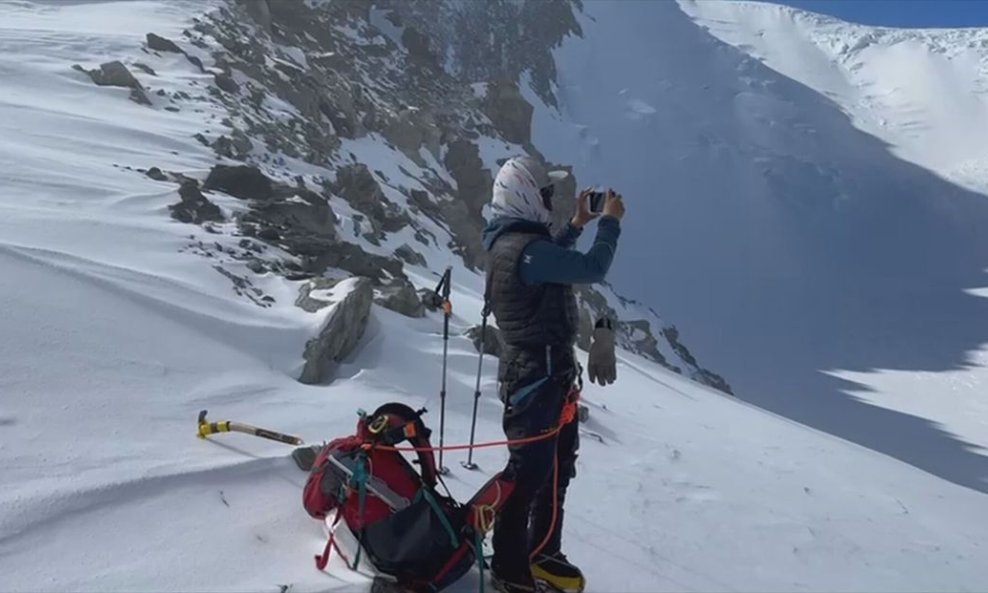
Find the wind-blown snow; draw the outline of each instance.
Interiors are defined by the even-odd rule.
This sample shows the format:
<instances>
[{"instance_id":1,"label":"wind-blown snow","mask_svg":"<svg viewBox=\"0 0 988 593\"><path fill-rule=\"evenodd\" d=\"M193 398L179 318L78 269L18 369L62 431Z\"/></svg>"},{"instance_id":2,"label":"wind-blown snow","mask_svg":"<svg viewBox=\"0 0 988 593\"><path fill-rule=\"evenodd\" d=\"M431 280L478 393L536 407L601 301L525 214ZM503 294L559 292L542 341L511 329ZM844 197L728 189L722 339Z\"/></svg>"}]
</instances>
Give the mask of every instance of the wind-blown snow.
<instances>
[{"instance_id":1,"label":"wind-blown snow","mask_svg":"<svg viewBox=\"0 0 988 593\"><path fill-rule=\"evenodd\" d=\"M210 260L182 250L195 241L232 241L168 219L166 205L177 201L174 184L154 182L131 168L157 166L202 177L215 158L192 138L215 114L185 110L178 114L132 104L122 90L96 87L70 66L128 57L148 62L159 78L138 77L151 87L205 85L208 78L174 55L148 56L138 49L147 30L180 39L180 32L205 4L165 0L84 4L11 2L0 5L0 71L5 74L0 96L0 275L0 591L135 591L351 591L367 581L334 565L329 574L316 572L311 558L323 548L322 527L303 512L300 497L305 475L294 468L283 445L234 433L197 440L195 415L207 408L211 419L237 419L321 441L352 431L356 410L394 399L429 407L428 423L437 429L442 323L437 315L412 320L375 306L363 343L330 386L304 386L295 381L304 345L319 317L293 307L298 283L225 265L276 298L269 309L238 297ZM735 401L632 355L620 354L619 383L607 389L588 385L584 396L592 411L583 445L567 508L566 550L588 573L592 591L721 590L974 590L988 580L985 516L988 498L894 460ZM446 442L467 440L477 354L460 332L477 321L481 305L478 276L455 268ZM453 493L464 499L503 464L506 452L498 448L477 451L480 473L460 469L461 454L448 456ZM501 438L492 360L486 362L477 439ZM435 283L425 270L412 270L416 285ZM452 590L474 591L475 575Z\"/></svg>"},{"instance_id":2,"label":"wind-blown snow","mask_svg":"<svg viewBox=\"0 0 988 593\"><path fill-rule=\"evenodd\" d=\"M838 103L859 128L888 142L893 154L942 174L979 192L988 189L988 147L981 132L988 130L988 29L963 29L905 30L862 26L776 4L749 2L708 2L684 1L680 5L715 36L764 61L769 67L816 90ZM976 175L965 174L972 166Z\"/></svg>"}]
</instances>

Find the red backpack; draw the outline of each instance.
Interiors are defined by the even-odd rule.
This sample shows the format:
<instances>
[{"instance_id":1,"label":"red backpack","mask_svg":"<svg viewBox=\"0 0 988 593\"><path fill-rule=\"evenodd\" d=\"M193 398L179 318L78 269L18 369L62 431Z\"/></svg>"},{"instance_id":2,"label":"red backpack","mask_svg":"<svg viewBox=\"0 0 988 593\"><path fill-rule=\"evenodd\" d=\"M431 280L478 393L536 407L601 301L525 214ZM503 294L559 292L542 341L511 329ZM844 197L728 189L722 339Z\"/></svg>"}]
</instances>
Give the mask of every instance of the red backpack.
<instances>
[{"instance_id":1,"label":"red backpack","mask_svg":"<svg viewBox=\"0 0 988 593\"><path fill-rule=\"evenodd\" d=\"M394 578L401 587L410 591L435 593L452 584L470 569L474 562L483 562L481 547L483 537L492 525L494 514L514 485L494 478L465 506L435 491L438 480L433 452L429 442L430 430L426 428L420 417L424 410L416 412L404 404L389 402L368 415L361 415L354 435L333 440L325 446L317 456L303 491L303 507L313 517L324 521L331 510L337 513L333 525L342 519L361 545L350 568L356 569L363 550L377 570ZM418 454L419 473L395 447L407 440ZM340 552L331 535L321 556L316 557L317 567L323 571L333 548Z\"/></svg>"}]
</instances>

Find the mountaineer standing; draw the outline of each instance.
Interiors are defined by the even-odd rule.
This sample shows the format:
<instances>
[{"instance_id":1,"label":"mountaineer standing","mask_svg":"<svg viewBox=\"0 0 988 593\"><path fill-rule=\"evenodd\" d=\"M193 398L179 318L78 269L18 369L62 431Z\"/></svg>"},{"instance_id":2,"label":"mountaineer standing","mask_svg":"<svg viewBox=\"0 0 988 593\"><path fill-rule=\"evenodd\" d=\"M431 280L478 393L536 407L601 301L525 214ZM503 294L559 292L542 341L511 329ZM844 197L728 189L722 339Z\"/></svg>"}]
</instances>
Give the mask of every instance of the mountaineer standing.
<instances>
[{"instance_id":1,"label":"mountaineer standing","mask_svg":"<svg viewBox=\"0 0 988 593\"><path fill-rule=\"evenodd\" d=\"M532 156L519 156L506 161L495 178L491 205L492 219L484 232L484 245L489 254L486 294L505 344L498 368L499 394L504 403L503 428L508 439L515 440L544 434L558 426L562 409L580 370L574 352L578 329L578 310L573 285L603 282L615 254L624 208L621 196L608 190L601 215L590 211L589 189L579 194L576 214L565 227L552 235L549 228L555 184L568 174L560 171L549 172ZM564 494L575 471L578 443L578 425L571 421L553 438L509 446L510 458L501 478L513 481L515 487L497 515L492 543L494 551L491 569L494 586L504 593L527 593L536 590L536 580L565 592L582 591L586 582L582 572L561 552ZM589 378L605 386L616 379L613 328L606 317L596 323L588 364ZM600 216L594 244L585 254L572 249L585 225Z\"/></svg>"}]
</instances>

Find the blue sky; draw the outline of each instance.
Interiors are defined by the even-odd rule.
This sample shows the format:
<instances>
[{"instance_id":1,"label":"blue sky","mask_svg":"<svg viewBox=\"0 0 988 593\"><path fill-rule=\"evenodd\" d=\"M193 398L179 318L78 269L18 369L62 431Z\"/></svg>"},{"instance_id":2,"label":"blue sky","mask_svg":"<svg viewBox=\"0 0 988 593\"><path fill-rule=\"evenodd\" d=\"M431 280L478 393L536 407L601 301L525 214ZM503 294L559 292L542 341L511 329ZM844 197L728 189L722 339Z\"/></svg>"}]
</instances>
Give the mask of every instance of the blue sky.
<instances>
[{"instance_id":1,"label":"blue sky","mask_svg":"<svg viewBox=\"0 0 988 593\"><path fill-rule=\"evenodd\" d=\"M988 0L772 0L777 2L821 13L835 16L844 20L871 25L898 27L988 27Z\"/></svg>"}]
</instances>

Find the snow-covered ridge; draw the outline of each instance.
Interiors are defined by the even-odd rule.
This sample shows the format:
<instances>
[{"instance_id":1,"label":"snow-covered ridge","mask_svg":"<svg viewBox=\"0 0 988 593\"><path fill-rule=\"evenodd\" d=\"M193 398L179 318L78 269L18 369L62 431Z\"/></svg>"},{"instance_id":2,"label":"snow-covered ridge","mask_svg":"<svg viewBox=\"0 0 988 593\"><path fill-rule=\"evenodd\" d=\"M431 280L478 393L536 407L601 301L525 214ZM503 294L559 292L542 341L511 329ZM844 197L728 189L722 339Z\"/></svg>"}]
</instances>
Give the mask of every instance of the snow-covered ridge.
<instances>
[{"instance_id":1,"label":"snow-covered ridge","mask_svg":"<svg viewBox=\"0 0 988 593\"><path fill-rule=\"evenodd\" d=\"M205 5L197 1L0 3L0 180L0 513L0 591L264 591L288 593L365 590L368 580L334 562L326 574L314 570L312 559L325 545L321 525L304 514L299 496L305 477L287 457L285 446L235 433L196 439L198 411L290 432L314 442L352 432L356 410L395 399L431 410L425 421L437 429L442 317L411 317L374 305L362 345L340 364L332 385L308 386L296 381L301 347L322 319L294 305L304 280L288 278L301 239L278 216L333 213L336 231L373 256L385 252L396 233L354 229L360 209L335 193L320 203L318 175L338 188L346 176L284 153L287 145L305 146L305 129L266 150L264 134L292 124L293 106L277 96L264 97L257 111L240 111L259 128L248 147L222 120L231 116L217 83L216 44L191 32ZM594 591L798 590L975 590L988 580L984 522L972 520L987 513L985 497L870 451L773 416L627 351L619 353L619 383L608 389L587 384L583 396L591 411L568 504L565 550L585 568ZM477 320L481 304L479 279L460 264L454 284L446 440L457 444L469 438L477 352L462 334ZM432 184L444 171L420 153L421 164L370 135L342 142L357 161L378 165L381 191L397 203L406 196L388 180ZM222 153L248 149L277 183L258 205L202 184ZM452 237L441 223L418 217L426 244L403 236L429 264L401 268L415 286L435 282L430 269L460 260L446 248ZM460 469L461 455L448 456L453 494L464 500L505 463L502 448L477 451L478 473ZM151 108L129 100L129 88L98 87L72 64L91 69L118 58L150 92ZM172 219L181 179L192 180L224 218L193 224ZM477 440L503 438L491 360L485 362ZM151 30L178 43L186 54L141 49ZM245 221L272 239L239 236L238 215L267 211L267 217ZM287 46L272 58L289 78L301 55ZM217 214L186 189L189 216ZM449 593L477 592L477 573L471 573ZM608 306L639 308L604 289ZM506 144L488 135L483 161ZM315 291L314 298L342 293L349 283ZM325 227L314 225L307 239L328 237ZM356 183L367 180L357 169L347 169ZM657 345L674 363L672 344ZM303 58L332 59L327 50Z\"/></svg>"},{"instance_id":2,"label":"snow-covered ridge","mask_svg":"<svg viewBox=\"0 0 988 593\"><path fill-rule=\"evenodd\" d=\"M988 145L984 140L988 125L988 29L902 29L864 26L778 4L743 1L733 2L681 0L682 8L717 37L758 58L777 71L812 88L838 103L860 128L888 142L895 154L935 171L942 171L952 180L978 191L988 190L985 174L988 169Z\"/></svg>"}]
</instances>

